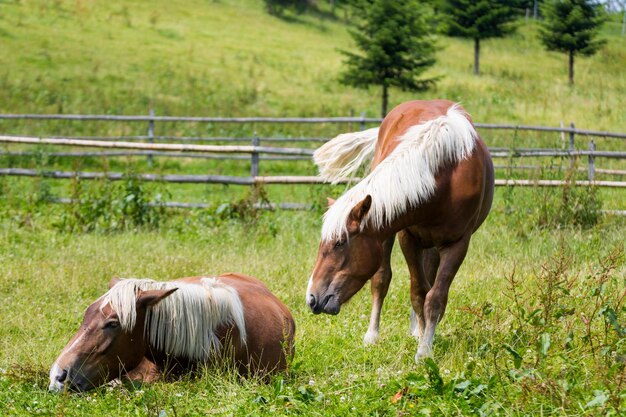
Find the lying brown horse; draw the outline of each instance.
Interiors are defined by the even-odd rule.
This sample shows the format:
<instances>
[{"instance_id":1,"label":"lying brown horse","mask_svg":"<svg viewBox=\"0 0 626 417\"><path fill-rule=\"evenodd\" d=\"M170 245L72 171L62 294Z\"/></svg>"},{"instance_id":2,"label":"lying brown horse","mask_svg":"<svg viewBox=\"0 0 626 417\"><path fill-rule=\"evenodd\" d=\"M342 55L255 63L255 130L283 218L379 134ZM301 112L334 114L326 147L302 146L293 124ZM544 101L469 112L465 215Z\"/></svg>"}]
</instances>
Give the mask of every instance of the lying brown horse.
<instances>
[{"instance_id":1,"label":"lying brown horse","mask_svg":"<svg viewBox=\"0 0 626 417\"><path fill-rule=\"evenodd\" d=\"M413 309L412 332L420 341L415 360L431 355L435 330L445 311L450 286L466 255L472 234L485 220L492 204L494 185L493 165L487 148L476 132L470 118L460 106L445 100L407 102L393 109L378 128L339 136L318 149L313 155L322 175L332 181L355 174L360 165L373 155L371 170L367 176L330 205L324 217L317 260L308 285L306 301L314 313L338 314L341 306L363 287L370 278L373 303L369 327L364 339L366 344L375 343L378 338L380 313L392 275L390 259L396 233L410 272L410 292Z\"/></svg>"},{"instance_id":2,"label":"lying brown horse","mask_svg":"<svg viewBox=\"0 0 626 417\"><path fill-rule=\"evenodd\" d=\"M213 278L195 277L166 282L143 279L113 279L109 285L110 290L86 309L83 322L78 332L69 342L53 365L50 374L50 391L59 391L65 388L84 391L123 376L146 382L154 379L166 371L180 371L189 369L200 363L210 364L233 363L242 374L266 375L273 372L284 370L293 352L294 323L290 310L257 279L238 274L225 274Z\"/></svg>"}]
</instances>

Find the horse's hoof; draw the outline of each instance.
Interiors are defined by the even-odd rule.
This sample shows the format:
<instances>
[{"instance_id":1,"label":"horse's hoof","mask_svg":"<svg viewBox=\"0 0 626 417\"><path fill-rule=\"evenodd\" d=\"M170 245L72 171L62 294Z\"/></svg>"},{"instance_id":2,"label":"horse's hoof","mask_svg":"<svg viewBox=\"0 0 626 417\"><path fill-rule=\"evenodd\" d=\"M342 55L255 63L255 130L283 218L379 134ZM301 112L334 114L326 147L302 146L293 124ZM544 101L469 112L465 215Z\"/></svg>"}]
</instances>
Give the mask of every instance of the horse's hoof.
<instances>
[{"instance_id":1,"label":"horse's hoof","mask_svg":"<svg viewBox=\"0 0 626 417\"><path fill-rule=\"evenodd\" d=\"M419 348L415 356L415 362L418 363L422 360L429 357L432 357L433 355L432 349L422 348L424 349Z\"/></svg>"},{"instance_id":2,"label":"horse's hoof","mask_svg":"<svg viewBox=\"0 0 626 417\"><path fill-rule=\"evenodd\" d=\"M372 332L368 331L365 335L363 340L365 345L368 346L375 345L377 342L379 338L379 333L377 332Z\"/></svg>"}]
</instances>

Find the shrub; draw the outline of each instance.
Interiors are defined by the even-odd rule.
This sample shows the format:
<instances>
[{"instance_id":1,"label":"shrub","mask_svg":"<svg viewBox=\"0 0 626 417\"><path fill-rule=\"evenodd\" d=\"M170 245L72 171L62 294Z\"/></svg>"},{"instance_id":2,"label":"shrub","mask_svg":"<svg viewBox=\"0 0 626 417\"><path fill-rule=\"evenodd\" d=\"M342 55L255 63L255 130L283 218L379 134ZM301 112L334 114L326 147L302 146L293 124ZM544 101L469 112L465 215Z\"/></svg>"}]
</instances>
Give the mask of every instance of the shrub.
<instances>
[{"instance_id":1,"label":"shrub","mask_svg":"<svg viewBox=\"0 0 626 417\"><path fill-rule=\"evenodd\" d=\"M56 224L59 229L68 232L85 232L100 231L104 232L121 231L141 227L158 228L165 218L165 207L161 204L162 198L157 187L153 187L141 181L131 174L126 176L120 184L107 180L97 181L87 186L78 178L74 179L71 186L71 200L62 214L60 221Z\"/></svg>"},{"instance_id":2,"label":"shrub","mask_svg":"<svg viewBox=\"0 0 626 417\"><path fill-rule=\"evenodd\" d=\"M515 229L518 234L525 235L528 227L554 229L569 227L579 227L585 230L594 226L601 220L602 201L598 192L598 188L594 186L582 186L576 185L576 168L575 164L566 172L565 185L558 187L534 187L525 191L514 187L508 187L504 192L504 211L510 226Z\"/></svg>"}]
</instances>

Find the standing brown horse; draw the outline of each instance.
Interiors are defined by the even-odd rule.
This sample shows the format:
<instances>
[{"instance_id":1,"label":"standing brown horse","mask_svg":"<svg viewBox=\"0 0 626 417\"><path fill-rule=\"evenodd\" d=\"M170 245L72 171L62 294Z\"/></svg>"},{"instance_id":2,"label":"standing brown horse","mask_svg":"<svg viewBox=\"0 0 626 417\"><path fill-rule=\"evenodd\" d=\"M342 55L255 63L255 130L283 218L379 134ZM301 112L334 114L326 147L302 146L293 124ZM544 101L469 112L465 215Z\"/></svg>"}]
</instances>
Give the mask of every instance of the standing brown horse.
<instances>
[{"instance_id":1,"label":"standing brown horse","mask_svg":"<svg viewBox=\"0 0 626 417\"><path fill-rule=\"evenodd\" d=\"M317 260L307 288L306 301L314 313L338 314L341 306L363 287L370 278L373 303L369 327L364 339L366 344L375 343L378 338L380 313L392 275L390 259L396 233L409 269L411 302L413 307L412 332L420 341L415 360L431 355L435 330L445 311L450 285L466 255L472 234L484 222L492 204L494 184L493 165L487 148L476 132L468 115L460 106L445 100L407 102L394 108L383 121L380 127L357 133L340 135L317 150L314 157L322 176L332 181L355 173L361 163L373 155L371 173L334 202L329 200L330 207L325 214Z\"/></svg>"},{"instance_id":2,"label":"standing brown horse","mask_svg":"<svg viewBox=\"0 0 626 417\"><path fill-rule=\"evenodd\" d=\"M66 388L84 391L122 376L147 382L154 379L166 371L178 372L191 368L200 363L219 364L225 361L235 364L241 373L263 375L285 369L288 358L293 354L294 321L287 307L271 293L263 283L254 278L238 274L225 274L214 278L194 277L167 282L160 282L144 279L113 279L110 284L110 290L88 308L79 331L69 342L52 366L49 389L57 392Z\"/></svg>"}]
</instances>

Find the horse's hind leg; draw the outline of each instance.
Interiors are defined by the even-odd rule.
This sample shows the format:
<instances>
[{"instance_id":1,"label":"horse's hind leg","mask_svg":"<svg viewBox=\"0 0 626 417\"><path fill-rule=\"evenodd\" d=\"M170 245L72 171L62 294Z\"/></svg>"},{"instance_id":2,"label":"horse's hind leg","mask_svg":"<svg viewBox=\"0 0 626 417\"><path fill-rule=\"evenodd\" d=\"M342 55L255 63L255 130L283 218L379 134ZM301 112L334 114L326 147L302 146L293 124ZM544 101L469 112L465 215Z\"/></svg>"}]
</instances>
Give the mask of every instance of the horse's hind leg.
<instances>
[{"instance_id":1,"label":"horse's hind leg","mask_svg":"<svg viewBox=\"0 0 626 417\"><path fill-rule=\"evenodd\" d=\"M418 310L420 311L419 320L418 319L415 308L411 309L410 326L410 332L412 336L419 340L424 331L425 323L423 313L423 307L424 301L427 291L431 288L434 283L440 259L438 250L435 248L421 250L421 264L423 266L424 278L418 278L424 280L422 285L418 285L418 279L412 279L412 284L411 291L412 303L417 305ZM426 293L418 289L418 286L425 288ZM412 302L415 297L415 303Z\"/></svg>"},{"instance_id":2,"label":"horse's hind leg","mask_svg":"<svg viewBox=\"0 0 626 417\"><path fill-rule=\"evenodd\" d=\"M427 270L432 269L431 265L437 260L430 250L423 250L419 245L415 238L406 231L402 231L398 233L398 239L410 273L410 295L412 307L411 320L411 334L419 340L424 330L425 325L424 316L424 304L426 296L430 289L433 281L432 277L427 274ZM428 261L429 268L425 268L426 258Z\"/></svg>"},{"instance_id":3,"label":"horse's hind leg","mask_svg":"<svg viewBox=\"0 0 626 417\"><path fill-rule=\"evenodd\" d=\"M425 325L416 356L416 361L424 357L431 356L432 354L434 334L438 323L443 316L447 305L449 288L454 278L466 255L469 244L469 237L465 237L451 245L439 249L440 261L434 284L426 296L424 303L424 315Z\"/></svg>"},{"instance_id":4,"label":"horse's hind leg","mask_svg":"<svg viewBox=\"0 0 626 417\"><path fill-rule=\"evenodd\" d=\"M383 303L388 291L389 285L392 277L391 262L391 255L395 239L395 235L391 235L383 244L383 256L381 265L371 280L372 308L368 329L364 337L364 343L367 345L375 344L379 337L379 329L380 315Z\"/></svg>"}]
</instances>

